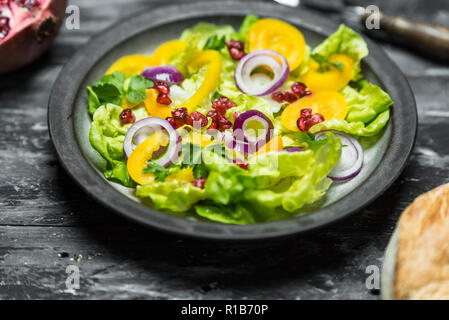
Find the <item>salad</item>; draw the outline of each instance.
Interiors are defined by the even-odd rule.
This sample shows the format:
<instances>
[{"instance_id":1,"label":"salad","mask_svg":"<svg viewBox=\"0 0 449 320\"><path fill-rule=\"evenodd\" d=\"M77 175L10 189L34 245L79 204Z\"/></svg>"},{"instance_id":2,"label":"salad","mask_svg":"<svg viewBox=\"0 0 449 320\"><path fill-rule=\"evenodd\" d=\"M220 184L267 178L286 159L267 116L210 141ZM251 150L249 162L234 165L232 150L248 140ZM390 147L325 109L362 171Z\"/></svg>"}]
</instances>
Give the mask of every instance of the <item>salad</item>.
<instances>
[{"instance_id":1,"label":"salad","mask_svg":"<svg viewBox=\"0 0 449 320\"><path fill-rule=\"evenodd\" d=\"M168 213L221 223L246 224L284 219L322 199L333 182L344 183L357 176L362 169L365 152L357 139L378 136L389 120L392 101L385 91L362 78L360 62L369 53L362 36L343 25L314 49L308 46L301 31L284 21L247 15L238 31L229 25L200 23L182 33L180 38L161 44L152 55L129 55L116 60L100 80L87 88L88 110L92 117L89 139L92 146L104 160L102 170L107 179L135 190L135 194L144 203Z\"/></svg>"}]
</instances>

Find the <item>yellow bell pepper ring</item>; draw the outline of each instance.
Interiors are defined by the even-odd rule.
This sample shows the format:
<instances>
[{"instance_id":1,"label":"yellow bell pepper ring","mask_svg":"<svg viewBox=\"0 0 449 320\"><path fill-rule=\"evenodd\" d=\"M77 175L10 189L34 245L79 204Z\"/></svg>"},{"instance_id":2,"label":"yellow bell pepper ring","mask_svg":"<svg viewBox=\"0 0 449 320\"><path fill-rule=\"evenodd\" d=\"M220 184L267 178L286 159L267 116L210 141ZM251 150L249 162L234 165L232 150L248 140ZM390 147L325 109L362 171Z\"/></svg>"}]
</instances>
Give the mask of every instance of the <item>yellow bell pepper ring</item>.
<instances>
[{"instance_id":1,"label":"yellow bell pepper ring","mask_svg":"<svg viewBox=\"0 0 449 320\"><path fill-rule=\"evenodd\" d=\"M324 91L338 91L344 88L350 81L353 75L353 67L354 63L350 56L343 54L333 54L328 60L329 63L333 63L337 62L341 64L342 70L340 71L337 67L330 65L329 66L326 71L319 71L319 64L313 60L310 62L308 71L303 75L302 80L313 93Z\"/></svg>"},{"instance_id":2,"label":"yellow bell pepper ring","mask_svg":"<svg viewBox=\"0 0 449 320\"><path fill-rule=\"evenodd\" d=\"M250 52L265 49L269 49L277 52L284 56L288 63L291 70L293 70L299 66L304 59L306 44L305 40L301 32L293 26L283 21L275 19L268 18L266 19L261 19L254 23L250 30L247 38L248 40Z\"/></svg>"},{"instance_id":3,"label":"yellow bell pepper ring","mask_svg":"<svg viewBox=\"0 0 449 320\"><path fill-rule=\"evenodd\" d=\"M147 90L146 91L147 97L144 101L145 107L149 115L153 117L157 117L165 119L172 116L171 111L174 110L167 105L158 103L157 100L159 93L156 89L149 89Z\"/></svg>"},{"instance_id":4,"label":"yellow bell pepper ring","mask_svg":"<svg viewBox=\"0 0 449 320\"><path fill-rule=\"evenodd\" d=\"M206 50L197 54L187 65L187 69L189 73L197 72L199 68L205 65L209 65L204 79L198 90L192 95L190 99L181 104L178 108L186 108L190 112L192 111L216 88L220 74L222 65L221 56L217 51L213 50Z\"/></svg>"},{"instance_id":5,"label":"yellow bell pepper ring","mask_svg":"<svg viewBox=\"0 0 449 320\"><path fill-rule=\"evenodd\" d=\"M138 55L131 55L125 56L119 59L111 65L109 69L106 71L106 75L111 74L116 71L122 72L128 77L134 75L139 74L146 68L152 66L164 65L168 64L171 59L177 54L181 52L185 49L185 42L180 40L173 40L162 44L156 49L152 56Z\"/></svg>"},{"instance_id":6,"label":"yellow bell pepper ring","mask_svg":"<svg viewBox=\"0 0 449 320\"><path fill-rule=\"evenodd\" d=\"M152 157L154 152L160 148L168 145L170 141L168 134L161 130L159 130L153 134L143 142L138 145L132 152L128 159L127 163L127 167L130 177L137 183L141 184L145 184L150 183L154 181L154 174L150 173L146 174L142 172L147 165L147 163Z\"/></svg>"},{"instance_id":7,"label":"yellow bell pepper ring","mask_svg":"<svg viewBox=\"0 0 449 320\"><path fill-rule=\"evenodd\" d=\"M281 116L282 125L287 129L291 131L300 131L297 125L297 121L301 114L301 109L311 108L313 114L318 113L322 115L325 120L340 119L345 119L347 112L347 105L343 95L336 91L324 91L316 93L312 96L308 96L297 100L286 107L282 113Z\"/></svg>"}]
</instances>

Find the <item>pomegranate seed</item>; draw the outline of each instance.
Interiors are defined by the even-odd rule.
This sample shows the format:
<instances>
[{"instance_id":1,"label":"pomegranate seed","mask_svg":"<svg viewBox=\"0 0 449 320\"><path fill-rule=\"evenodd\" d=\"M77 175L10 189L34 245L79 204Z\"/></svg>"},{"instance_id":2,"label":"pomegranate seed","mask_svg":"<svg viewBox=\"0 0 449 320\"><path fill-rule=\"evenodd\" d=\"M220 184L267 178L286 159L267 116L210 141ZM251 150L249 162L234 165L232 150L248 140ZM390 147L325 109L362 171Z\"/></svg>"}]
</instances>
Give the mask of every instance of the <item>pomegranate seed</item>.
<instances>
[{"instance_id":1,"label":"pomegranate seed","mask_svg":"<svg viewBox=\"0 0 449 320\"><path fill-rule=\"evenodd\" d=\"M15 3L19 6L24 7L28 9L37 8L40 6L40 0L15 0Z\"/></svg>"},{"instance_id":2,"label":"pomegranate seed","mask_svg":"<svg viewBox=\"0 0 449 320\"><path fill-rule=\"evenodd\" d=\"M233 163L245 170L248 170L248 164L241 161L242 160L237 159L233 159Z\"/></svg>"},{"instance_id":3,"label":"pomegranate seed","mask_svg":"<svg viewBox=\"0 0 449 320\"><path fill-rule=\"evenodd\" d=\"M219 115L218 123L219 127L219 130L222 131L229 129L232 127L232 122L231 122L224 117L225 116Z\"/></svg>"},{"instance_id":4,"label":"pomegranate seed","mask_svg":"<svg viewBox=\"0 0 449 320\"><path fill-rule=\"evenodd\" d=\"M186 108L178 108L171 111L173 118L178 119L184 121L186 120L188 116L188 112Z\"/></svg>"},{"instance_id":5,"label":"pomegranate seed","mask_svg":"<svg viewBox=\"0 0 449 320\"><path fill-rule=\"evenodd\" d=\"M167 94L162 93L161 92L157 98L157 103L166 105L170 105L172 101L171 100Z\"/></svg>"},{"instance_id":6,"label":"pomegranate seed","mask_svg":"<svg viewBox=\"0 0 449 320\"><path fill-rule=\"evenodd\" d=\"M163 94L167 94L168 95L170 91L168 83L164 81L155 81L154 86L154 88L158 90L159 92Z\"/></svg>"},{"instance_id":7,"label":"pomegranate seed","mask_svg":"<svg viewBox=\"0 0 449 320\"><path fill-rule=\"evenodd\" d=\"M245 52L237 49L238 48L230 48L229 51L230 56L235 60L239 60L245 56Z\"/></svg>"},{"instance_id":8,"label":"pomegranate seed","mask_svg":"<svg viewBox=\"0 0 449 320\"><path fill-rule=\"evenodd\" d=\"M8 26L9 28L9 18L7 17L0 16L0 26Z\"/></svg>"},{"instance_id":9,"label":"pomegranate seed","mask_svg":"<svg viewBox=\"0 0 449 320\"><path fill-rule=\"evenodd\" d=\"M223 96L218 99L216 99L213 101L212 108L220 115L225 115L227 109L237 106L236 105L235 103L230 101L227 97L226 97Z\"/></svg>"},{"instance_id":10,"label":"pomegranate seed","mask_svg":"<svg viewBox=\"0 0 449 320\"><path fill-rule=\"evenodd\" d=\"M312 109L310 108L303 108L305 109L301 109L301 111L300 116L303 117L310 118L312 115Z\"/></svg>"},{"instance_id":11,"label":"pomegranate seed","mask_svg":"<svg viewBox=\"0 0 449 320\"><path fill-rule=\"evenodd\" d=\"M310 128L312 124L310 118L302 117L300 117L297 121L297 127L303 132L307 132Z\"/></svg>"},{"instance_id":12,"label":"pomegranate seed","mask_svg":"<svg viewBox=\"0 0 449 320\"><path fill-rule=\"evenodd\" d=\"M317 124L326 120L324 118L321 114L317 113L315 114L313 114L310 119L312 124L313 125Z\"/></svg>"},{"instance_id":13,"label":"pomegranate seed","mask_svg":"<svg viewBox=\"0 0 449 320\"><path fill-rule=\"evenodd\" d=\"M281 92L277 91L272 94L272 99L279 103L285 102L284 101L284 94Z\"/></svg>"},{"instance_id":14,"label":"pomegranate seed","mask_svg":"<svg viewBox=\"0 0 449 320\"><path fill-rule=\"evenodd\" d=\"M244 43L241 41L239 41L231 39L231 40L225 43L228 48L228 49L233 48L235 48L241 51L244 51Z\"/></svg>"},{"instance_id":15,"label":"pomegranate seed","mask_svg":"<svg viewBox=\"0 0 449 320\"><path fill-rule=\"evenodd\" d=\"M134 123L136 120L135 116L130 109L124 109L120 114L120 120L122 124L123 125L127 124Z\"/></svg>"},{"instance_id":16,"label":"pomegranate seed","mask_svg":"<svg viewBox=\"0 0 449 320\"><path fill-rule=\"evenodd\" d=\"M205 116L199 112L195 111L190 114L190 119L191 117L192 122L199 122L202 128L208 124L208 120L207 120L206 116Z\"/></svg>"},{"instance_id":17,"label":"pomegranate seed","mask_svg":"<svg viewBox=\"0 0 449 320\"><path fill-rule=\"evenodd\" d=\"M284 93L284 97L285 101L292 103L293 102L297 100L298 99L296 95L291 92L287 91Z\"/></svg>"},{"instance_id":18,"label":"pomegranate seed","mask_svg":"<svg viewBox=\"0 0 449 320\"><path fill-rule=\"evenodd\" d=\"M239 117L240 113L238 112L234 112L233 115L233 119L235 120Z\"/></svg>"},{"instance_id":19,"label":"pomegranate seed","mask_svg":"<svg viewBox=\"0 0 449 320\"><path fill-rule=\"evenodd\" d=\"M212 119L217 121L218 119L218 114L216 110L210 110L207 114L206 116L212 118Z\"/></svg>"},{"instance_id":20,"label":"pomegranate seed","mask_svg":"<svg viewBox=\"0 0 449 320\"><path fill-rule=\"evenodd\" d=\"M297 97L301 98L304 96L307 89L306 85L304 83L298 82L294 82L291 87L292 91Z\"/></svg>"},{"instance_id":21,"label":"pomegranate seed","mask_svg":"<svg viewBox=\"0 0 449 320\"><path fill-rule=\"evenodd\" d=\"M211 124L208 129L209 130L214 130L218 129L218 120L213 120L211 123Z\"/></svg>"},{"instance_id":22,"label":"pomegranate seed","mask_svg":"<svg viewBox=\"0 0 449 320\"><path fill-rule=\"evenodd\" d=\"M312 96L313 94L310 90L306 90L304 94L304 96Z\"/></svg>"},{"instance_id":23,"label":"pomegranate seed","mask_svg":"<svg viewBox=\"0 0 449 320\"><path fill-rule=\"evenodd\" d=\"M204 189L205 184L207 180L206 178L200 178L196 179L196 180L192 182L192 185L198 188L203 189Z\"/></svg>"},{"instance_id":24,"label":"pomegranate seed","mask_svg":"<svg viewBox=\"0 0 449 320\"><path fill-rule=\"evenodd\" d=\"M9 1L10 0L0 0L0 5L8 5Z\"/></svg>"}]
</instances>

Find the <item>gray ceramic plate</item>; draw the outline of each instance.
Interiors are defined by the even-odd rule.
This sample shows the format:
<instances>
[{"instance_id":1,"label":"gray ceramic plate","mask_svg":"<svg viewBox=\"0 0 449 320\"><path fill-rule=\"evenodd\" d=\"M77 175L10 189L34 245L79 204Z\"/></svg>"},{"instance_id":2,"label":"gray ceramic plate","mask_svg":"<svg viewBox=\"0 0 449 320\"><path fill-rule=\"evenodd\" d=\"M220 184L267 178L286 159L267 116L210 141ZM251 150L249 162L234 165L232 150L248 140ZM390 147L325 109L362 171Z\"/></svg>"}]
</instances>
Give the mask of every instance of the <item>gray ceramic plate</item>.
<instances>
[{"instance_id":1,"label":"gray ceramic plate","mask_svg":"<svg viewBox=\"0 0 449 320\"><path fill-rule=\"evenodd\" d=\"M306 231L332 222L357 211L372 201L388 188L402 171L414 144L417 125L416 105L410 88L403 74L378 46L367 39L370 54L361 65L366 78L384 88L390 95L394 102L392 117L387 127L376 141L365 141L365 165L360 175L348 183L334 184L320 203L292 219L244 226L226 225L173 216L142 205L131 190L105 180L98 169L105 164L88 142L88 133L91 120L86 110L87 100L84 88L101 77L111 63L123 55L139 53L150 54L161 43L178 37L182 31L200 21L239 26L244 16L250 13L282 19L297 26L305 36L307 43L313 47L337 29L336 25L303 9L296 10L265 3L240 3L236 2L204 3L171 6L149 11L139 16L128 19L94 38L83 48L77 52L62 70L55 84L50 97L48 115L50 133L59 157L64 167L87 193L118 213L145 224L162 230L199 237L221 239L253 239L274 237Z\"/></svg>"}]
</instances>

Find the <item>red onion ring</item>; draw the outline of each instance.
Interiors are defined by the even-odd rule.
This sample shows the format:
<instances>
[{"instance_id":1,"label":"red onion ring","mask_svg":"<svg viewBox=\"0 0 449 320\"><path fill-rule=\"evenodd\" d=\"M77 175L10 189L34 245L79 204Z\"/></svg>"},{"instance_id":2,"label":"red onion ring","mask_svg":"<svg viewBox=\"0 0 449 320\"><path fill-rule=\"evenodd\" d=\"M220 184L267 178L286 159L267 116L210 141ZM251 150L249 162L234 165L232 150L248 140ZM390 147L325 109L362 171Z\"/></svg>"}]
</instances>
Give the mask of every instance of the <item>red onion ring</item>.
<instances>
[{"instance_id":1,"label":"red onion ring","mask_svg":"<svg viewBox=\"0 0 449 320\"><path fill-rule=\"evenodd\" d=\"M273 93L283 85L287 79L290 71L288 63L282 55L272 50L258 50L250 53L240 60L235 70L234 77L236 85L243 93L256 96L264 96ZM274 77L272 80L264 85L260 85L260 83L256 83L251 78L253 70L261 66L268 66L273 71Z\"/></svg>"},{"instance_id":2,"label":"red onion ring","mask_svg":"<svg viewBox=\"0 0 449 320\"><path fill-rule=\"evenodd\" d=\"M330 131L335 135L340 138L342 145L343 145L341 158L337 164L329 174L329 178L335 181L344 181L352 179L360 173L363 166L364 152L362 147L358 140L351 136L340 132ZM323 139L325 137L324 132L320 132L315 136L317 140Z\"/></svg>"},{"instance_id":3,"label":"red onion ring","mask_svg":"<svg viewBox=\"0 0 449 320\"><path fill-rule=\"evenodd\" d=\"M160 130L164 130L168 133L170 141L168 147L161 147L153 153L153 157L161 154L167 148L166 152L158 159L154 161L154 162L163 166L167 167L178 158L180 146L180 137L177 131L171 126L169 122L163 119L155 117L148 117L135 122L128 130L125 136L123 147L124 154L127 160L132 151L139 145L155 132Z\"/></svg>"},{"instance_id":4,"label":"red onion ring","mask_svg":"<svg viewBox=\"0 0 449 320\"><path fill-rule=\"evenodd\" d=\"M298 152L302 152L303 150L302 148L298 147L288 147L290 148L286 148L280 151L280 153L287 153Z\"/></svg>"},{"instance_id":5,"label":"red onion ring","mask_svg":"<svg viewBox=\"0 0 449 320\"><path fill-rule=\"evenodd\" d=\"M256 146L256 151L265 144L272 139L274 127L273 124L269 118L261 112L257 110L249 110L240 114L235 121L233 126L234 134L234 140L247 143L247 144ZM246 128L249 122L250 121L258 121L263 127L264 132L256 137L249 136Z\"/></svg>"},{"instance_id":6,"label":"red onion ring","mask_svg":"<svg viewBox=\"0 0 449 320\"><path fill-rule=\"evenodd\" d=\"M166 65L164 66L148 67L140 74L148 79L155 81L156 80L163 81L167 82L171 84L177 84L181 83L184 79L183 75L172 65Z\"/></svg>"}]
</instances>

